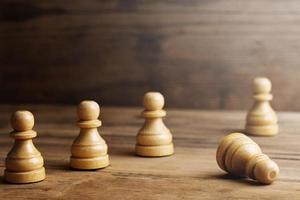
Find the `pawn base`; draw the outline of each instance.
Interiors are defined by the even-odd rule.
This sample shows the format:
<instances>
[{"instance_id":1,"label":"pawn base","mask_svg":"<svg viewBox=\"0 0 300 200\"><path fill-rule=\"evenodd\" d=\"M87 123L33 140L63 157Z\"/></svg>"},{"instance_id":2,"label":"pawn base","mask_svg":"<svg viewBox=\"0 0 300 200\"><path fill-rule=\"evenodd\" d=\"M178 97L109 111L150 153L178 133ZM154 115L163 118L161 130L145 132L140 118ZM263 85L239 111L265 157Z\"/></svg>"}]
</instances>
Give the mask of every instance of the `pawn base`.
<instances>
[{"instance_id":1,"label":"pawn base","mask_svg":"<svg viewBox=\"0 0 300 200\"><path fill-rule=\"evenodd\" d=\"M10 183L29 183L38 182L44 180L46 177L45 172L45 168L43 167L41 168L33 171L21 172L12 172L7 170L6 169L4 173L5 181L6 181Z\"/></svg>"},{"instance_id":2,"label":"pawn base","mask_svg":"<svg viewBox=\"0 0 300 200\"><path fill-rule=\"evenodd\" d=\"M108 166L109 164L109 159L108 155L103 156L94 158L83 158L71 157L70 162L70 167L74 169L85 170L92 170L104 168Z\"/></svg>"},{"instance_id":3,"label":"pawn base","mask_svg":"<svg viewBox=\"0 0 300 200\"><path fill-rule=\"evenodd\" d=\"M278 126L277 124L273 124L273 125L262 126L258 126L248 125L246 126L245 131L247 134L259 136L273 136L278 134Z\"/></svg>"},{"instance_id":4,"label":"pawn base","mask_svg":"<svg viewBox=\"0 0 300 200\"><path fill-rule=\"evenodd\" d=\"M171 144L158 146L148 146L136 145L135 151L136 155L140 156L151 157L159 157L172 155L174 152L174 147L172 142Z\"/></svg>"}]
</instances>

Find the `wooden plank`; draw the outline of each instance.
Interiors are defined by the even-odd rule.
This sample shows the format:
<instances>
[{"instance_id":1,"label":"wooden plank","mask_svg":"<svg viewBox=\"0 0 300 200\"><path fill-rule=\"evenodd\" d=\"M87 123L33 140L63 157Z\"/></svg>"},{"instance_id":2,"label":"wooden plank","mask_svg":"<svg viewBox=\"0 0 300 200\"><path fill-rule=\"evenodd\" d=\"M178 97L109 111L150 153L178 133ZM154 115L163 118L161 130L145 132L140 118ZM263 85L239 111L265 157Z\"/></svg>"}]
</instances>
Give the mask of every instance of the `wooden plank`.
<instances>
[{"instance_id":1,"label":"wooden plank","mask_svg":"<svg viewBox=\"0 0 300 200\"><path fill-rule=\"evenodd\" d=\"M36 124L35 128L38 132L38 137L34 142L44 156L47 173L47 179L40 183L20 185L14 185L0 182L0 199L22 199L26 198L35 199L132 199L220 199L298 199L300 194L300 157L299 134L295 131L299 129L299 113L279 113L280 132L278 136L272 137L252 137L267 154L278 163L281 171L279 180L268 186L260 186L251 181L240 179L234 179L219 169L215 160L215 153L218 142L223 136L231 132L241 130L244 124L245 112L237 111L199 111L170 109L166 119L166 123L173 133L175 146L175 155L168 157L151 159L134 156L135 136L143 121L139 116L142 108L104 107L101 112L101 117L103 124L99 131L108 143L111 166L105 169L96 171L72 171L67 167L70 154L70 146L74 138L79 133L75 125L76 117L75 107L65 106L36 106L24 105L18 106L2 105L0 109L0 156L1 160L0 164L1 172L4 167L4 158L13 141L7 136L11 129L9 125L9 114L16 109L29 109L36 115Z\"/></svg>"},{"instance_id":2,"label":"wooden plank","mask_svg":"<svg viewBox=\"0 0 300 200\"><path fill-rule=\"evenodd\" d=\"M91 0L83 1L76 0L71 3L64 1L11 1L5 0L0 2L0 57L1 73L0 84L1 102L12 103L75 103L84 98L92 98L100 101L106 105L139 105L142 94L149 90L159 90L165 94L170 107L213 109L247 109L251 103L249 86L253 77L263 74L273 79L275 99L274 104L276 108L286 110L300 110L300 105L293 99L299 99L298 92L299 88L298 79L300 75L298 53L300 46L299 37L300 3L294 0L282 1L239 1L235 0L211 1L192 0L186 1L169 1L147 0L143 1L127 0L99 1ZM120 96L129 96L120 100ZM186 96L194 97L182 100ZM64 81L64 87L59 86Z\"/></svg>"}]
</instances>

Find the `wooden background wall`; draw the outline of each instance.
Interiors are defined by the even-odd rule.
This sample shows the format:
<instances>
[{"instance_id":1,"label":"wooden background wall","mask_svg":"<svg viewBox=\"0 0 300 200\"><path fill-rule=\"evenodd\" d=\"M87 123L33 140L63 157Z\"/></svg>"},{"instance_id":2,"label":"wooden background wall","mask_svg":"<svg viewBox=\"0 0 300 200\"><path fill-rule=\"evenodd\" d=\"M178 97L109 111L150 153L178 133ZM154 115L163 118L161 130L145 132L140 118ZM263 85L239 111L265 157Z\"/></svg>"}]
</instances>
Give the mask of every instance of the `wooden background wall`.
<instances>
[{"instance_id":1,"label":"wooden background wall","mask_svg":"<svg viewBox=\"0 0 300 200\"><path fill-rule=\"evenodd\" d=\"M106 105L140 105L143 93L148 90L160 90L166 97L168 107L211 109L247 109L251 103L250 83L254 77L263 75L272 78L275 98L273 104L279 110L300 110L300 1L294 0L158 0L55 0L48 1L33 0L0 0L0 103L75 103L84 98L93 98Z\"/></svg>"}]
</instances>

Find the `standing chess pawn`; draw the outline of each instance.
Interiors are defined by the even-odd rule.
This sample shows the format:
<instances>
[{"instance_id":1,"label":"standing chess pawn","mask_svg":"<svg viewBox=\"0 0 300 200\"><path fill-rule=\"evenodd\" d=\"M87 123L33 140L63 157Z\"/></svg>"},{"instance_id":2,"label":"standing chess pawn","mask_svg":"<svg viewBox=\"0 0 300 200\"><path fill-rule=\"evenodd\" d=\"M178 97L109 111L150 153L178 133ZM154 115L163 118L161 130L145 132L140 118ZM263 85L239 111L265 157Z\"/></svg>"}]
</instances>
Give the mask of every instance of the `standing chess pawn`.
<instances>
[{"instance_id":1,"label":"standing chess pawn","mask_svg":"<svg viewBox=\"0 0 300 200\"><path fill-rule=\"evenodd\" d=\"M240 133L232 133L223 138L220 143L217 150L216 156L217 162L220 168L236 176L243 177L248 177L257 181L264 184L271 184L277 177L279 173L279 169L276 163L272 160L266 155L262 153L260 148L255 142L245 135Z\"/></svg>"},{"instance_id":2,"label":"standing chess pawn","mask_svg":"<svg viewBox=\"0 0 300 200\"><path fill-rule=\"evenodd\" d=\"M109 158L107 152L107 147L106 143L103 139L99 134L97 128L101 126L101 122L98 118L100 113L100 109L98 104L94 101L86 100L80 103L78 107L77 112L79 119L77 125L80 129L79 136L75 140L72 145L71 150L70 167L75 169L86 170L98 169L103 168L109 165Z\"/></svg>"},{"instance_id":3,"label":"standing chess pawn","mask_svg":"<svg viewBox=\"0 0 300 200\"><path fill-rule=\"evenodd\" d=\"M161 119L166 116L166 111L162 110L164 103L164 98L161 93L157 92L149 92L144 95L143 104L145 109L142 113L142 117L144 117L145 121L143 127L139 131L136 138L136 146L135 150L136 154L140 156L153 157L157 157L170 155L174 153L174 149L172 139L172 135L169 130L165 125Z\"/></svg>"},{"instance_id":4,"label":"standing chess pawn","mask_svg":"<svg viewBox=\"0 0 300 200\"><path fill-rule=\"evenodd\" d=\"M254 93L253 97L255 101L253 106L247 115L245 131L247 134L263 136L269 136L276 135L278 132L277 118L276 114L272 108L269 101L271 101L273 97L271 93L271 83L269 79L264 77L254 78L253 85L253 93Z\"/></svg>"},{"instance_id":5,"label":"standing chess pawn","mask_svg":"<svg viewBox=\"0 0 300 200\"><path fill-rule=\"evenodd\" d=\"M41 181L45 179L45 168L43 167L44 163L43 159L40 153L33 144L32 139L36 137L37 133L32 129L34 125L34 117L31 112L27 111L16 111L12 116L11 121L12 127L14 131L10 133L10 136L15 139L14 145L8 154L5 163L5 167L6 167L4 176L6 181L12 183L29 183Z\"/></svg>"}]
</instances>

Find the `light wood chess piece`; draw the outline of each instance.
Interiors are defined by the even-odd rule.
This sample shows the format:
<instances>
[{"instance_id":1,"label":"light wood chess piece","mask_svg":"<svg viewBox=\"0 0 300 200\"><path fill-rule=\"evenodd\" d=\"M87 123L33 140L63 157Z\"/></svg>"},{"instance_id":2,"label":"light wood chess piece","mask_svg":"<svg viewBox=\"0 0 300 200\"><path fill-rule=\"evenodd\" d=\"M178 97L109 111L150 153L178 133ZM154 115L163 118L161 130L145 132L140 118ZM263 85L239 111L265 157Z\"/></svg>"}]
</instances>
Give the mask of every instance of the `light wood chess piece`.
<instances>
[{"instance_id":1,"label":"light wood chess piece","mask_svg":"<svg viewBox=\"0 0 300 200\"><path fill-rule=\"evenodd\" d=\"M12 183L29 183L36 182L44 180L46 176L45 173L44 162L42 157L40 153L33 144L32 139L36 137L37 133L32 129L34 125L34 117L31 112L27 111L16 111L12 116L11 121L12 127L14 131L10 133L10 136L15 139L14 145L8 154L5 163L5 167L6 167L4 175L6 181Z\"/></svg>"},{"instance_id":2,"label":"light wood chess piece","mask_svg":"<svg viewBox=\"0 0 300 200\"><path fill-rule=\"evenodd\" d=\"M136 146L135 150L136 154L140 156L151 157L156 157L172 155L174 153L174 149L172 139L172 135L168 129L163 122L162 118L166 116L166 111L162 109L164 105L164 98L162 94L158 92L149 92L144 95L143 104L145 109L142 113L142 117L144 117L145 121L143 127L139 131L136 138Z\"/></svg>"},{"instance_id":3,"label":"light wood chess piece","mask_svg":"<svg viewBox=\"0 0 300 200\"><path fill-rule=\"evenodd\" d=\"M250 110L247 115L246 121L245 132L248 134L262 136L272 136L277 134L278 130L277 117L269 102L274 97L270 94L271 90L271 83L269 79L264 77L254 78L253 85L253 93L254 93L253 97L255 101L253 106Z\"/></svg>"},{"instance_id":4,"label":"light wood chess piece","mask_svg":"<svg viewBox=\"0 0 300 200\"><path fill-rule=\"evenodd\" d=\"M80 129L79 135L74 141L72 145L71 150L70 167L75 169L86 170L90 170L103 168L109 166L109 158L107 152L108 147L106 143L103 139L99 134L97 128L101 126L101 122L98 118L100 113L100 109L98 104L94 101L86 100L80 103L78 107L77 112L79 119L77 125Z\"/></svg>"},{"instance_id":5,"label":"light wood chess piece","mask_svg":"<svg viewBox=\"0 0 300 200\"><path fill-rule=\"evenodd\" d=\"M255 142L245 135L240 133L232 133L223 138L219 144L216 155L217 162L220 168L224 170L233 175L241 177L248 177L257 181L264 184L270 184L276 179L279 174L279 168L277 164L266 155L262 153L260 148Z\"/></svg>"}]
</instances>

